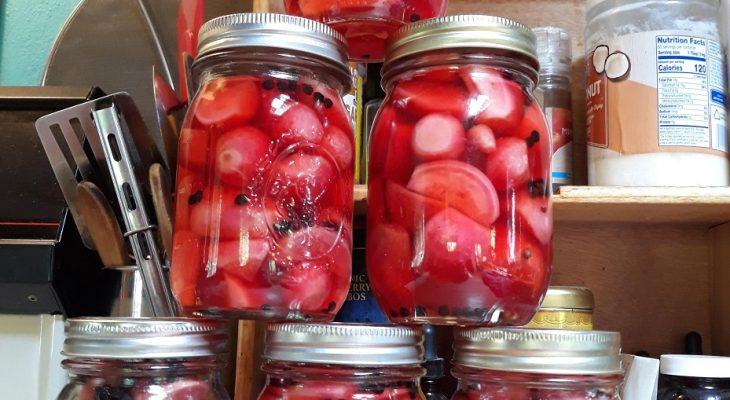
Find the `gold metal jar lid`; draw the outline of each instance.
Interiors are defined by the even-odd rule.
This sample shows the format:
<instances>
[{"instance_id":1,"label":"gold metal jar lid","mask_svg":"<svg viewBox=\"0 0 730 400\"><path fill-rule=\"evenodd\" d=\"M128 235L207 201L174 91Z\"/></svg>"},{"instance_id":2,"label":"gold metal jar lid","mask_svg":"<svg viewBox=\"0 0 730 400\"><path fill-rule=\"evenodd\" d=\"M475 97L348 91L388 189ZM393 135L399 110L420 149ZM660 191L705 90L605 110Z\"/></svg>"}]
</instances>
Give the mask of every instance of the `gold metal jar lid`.
<instances>
[{"instance_id":1,"label":"gold metal jar lid","mask_svg":"<svg viewBox=\"0 0 730 400\"><path fill-rule=\"evenodd\" d=\"M590 289L583 287L557 286L550 286L539 310L561 309L580 310L591 312L594 308L594 297Z\"/></svg>"},{"instance_id":2,"label":"gold metal jar lid","mask_svg":"<svg viewBox=\"0 0 730 400\"><path fill-rule=\"evenodd\" d=\"M394 62L402 58L426 52L438 50L464 48L475 48L499 50L525 56L533 68L537 70L539 66L536 51L536 38L533 32L527 27L518 22L505 18L483 15L456 15L423 20L404 26L392 34L387 42L384 69Z\"/></svg>"}]
</instances>

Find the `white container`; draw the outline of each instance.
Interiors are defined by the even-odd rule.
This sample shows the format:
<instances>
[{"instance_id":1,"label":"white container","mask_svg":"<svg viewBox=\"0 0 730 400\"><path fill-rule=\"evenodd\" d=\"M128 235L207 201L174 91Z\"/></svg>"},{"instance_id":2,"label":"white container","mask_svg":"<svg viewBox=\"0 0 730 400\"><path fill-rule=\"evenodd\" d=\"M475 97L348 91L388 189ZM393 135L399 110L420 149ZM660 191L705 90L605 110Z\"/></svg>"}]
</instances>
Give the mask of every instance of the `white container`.
<instances>
[{"instance_id":1,"label":"white container","mask_svg":"<svg viewBox=\"0 0 730 400\"><path fill-rule=\"evenodd\" d=\"M719 0L588 0L586 36L586 113L588 152L588 179L590 185L609 186L726 186L730 184L725 103L725 59L718 29Z\"/></svg>"}]
</instances>

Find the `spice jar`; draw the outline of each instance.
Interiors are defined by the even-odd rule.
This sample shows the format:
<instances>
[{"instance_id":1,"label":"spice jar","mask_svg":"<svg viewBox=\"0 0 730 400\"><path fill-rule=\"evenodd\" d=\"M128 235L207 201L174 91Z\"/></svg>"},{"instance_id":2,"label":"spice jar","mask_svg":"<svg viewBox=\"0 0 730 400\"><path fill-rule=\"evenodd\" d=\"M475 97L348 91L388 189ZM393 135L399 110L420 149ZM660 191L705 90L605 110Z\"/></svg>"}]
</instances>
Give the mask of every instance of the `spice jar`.
<instances>
[{"instance_id":1,"label":"spice jar","mask_svg":"<svg viewBox=\"0 0 730 400\"><path fill-rule=\"evenodd\" d=\"M175 319L164 320L138 319L79 318L67 321L63 353L66 358L62 365L69 372L70 381L58 396L58 400L120 400L124 399L143 400L163 399L178 400L224 400L229 398L220 380L220 371L223 366L227 349L227 331L222 323L216 321Z\"/></svg>"},{"instance_id":2,"label":"spice jar","mask_svg":"<svg viewBox=\"0 0 730 400\"><path fill-rule=\"evenodd\" d=\"M582 287L550 286L537 313L526 327L536 329L588 330L593 330L593 318L594 300L593 293L587 288Z\"/></svg>"},{"instance_id":3,"label":"spice jar","mask_svg":"<svg viewBox=\"0 0 730 400\"><path fill-rule=\"evenodd\" d=\"M587 331L564 331L517 329L460 329L455 334L454 357L452 373L459 381L459 386L452 400L483 399L507 399L514 400L543 399L568 400L583 399L596 399L613 400L620 399L619 391L623 377L620 353L620 334L611 332Z\"/></svg>"},{"instance_id":4,"label":"spice jar","mask_svg":"<svg viewBox=\"0 0 730 400\"><path fill-rule=\"evenodd\" d=\"M302 18L272 14L235 14L214 19L202 27L199 38L199 52L192 68L197 87L180 134L171 278L172 291L187 314L249 318L332 320L348 293L351 265L354 168L354 141L350 119L341 98L351 83L343 37L326 26Z\"/></svg>"},{"instance_id":5,"label":"spice jar","mask_svg":"<svg viewBox=\"0 0 730 400\"><path fill-rule=\"evenodd\" d=\"M730 358L726 357L701 356L693 355L662 355L660 362L660 371L658 395L658 400L680 400L684 399L701 400L725 400L730 399Z\"/></svg>"},{"instance_id":6,"label":"spice jar","mask_svg":"<svg viewBox=\"0 0 730 400\"><path fill-rule=\"evenodd\" d=\"M381 1L365 0L284 0L287 13L317 20L325 23L341 32L348 40L351 59L363 62L382 60L386 37L406 23L445 15L448 0L385 0Z\"/></svg>"},{"instance_id":7,"label":"spice jar","mask_svg":"<svg viewBox=\"0 0 730 400\"><path fill-rule=\"evenodd\" d=\"M268 376L267 384L258 400L276 400L285 398L291 400L328 399L349 400L381 399L398 400L424 399L418 382L424 371L420 364L423 360L422 336L418 330L404 327L344 324L319 325L315 324L271 324L267 329L263 370Z\"/></svg>"},{"instance_id":8,"label":"spice jar","mask_svg":"<svg viewBox=\"0 0 730 400\"><path fill-rule=\"evenodd\" d=\"M540 106L531 95L538 77L534 35L527 27L507 19L476 15L463 15L418 22L396 32L389 43L383 70L383 84L388 93L371 132L367 216L367 261L373 292L393 323L417 323L502 326L527 324L535 313L548 286L552 257L551 242L553 229L550 180L551 138Z\"/></svg>"}]
</instances>

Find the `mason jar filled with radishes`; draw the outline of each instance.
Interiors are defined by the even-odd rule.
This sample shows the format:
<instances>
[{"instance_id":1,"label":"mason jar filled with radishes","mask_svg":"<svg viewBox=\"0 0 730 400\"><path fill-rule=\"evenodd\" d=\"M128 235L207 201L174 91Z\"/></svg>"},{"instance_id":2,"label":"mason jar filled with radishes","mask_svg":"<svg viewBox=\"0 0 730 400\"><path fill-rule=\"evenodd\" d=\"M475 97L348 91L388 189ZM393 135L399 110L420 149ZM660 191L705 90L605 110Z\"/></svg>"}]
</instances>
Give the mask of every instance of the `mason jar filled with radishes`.
<instances>
[{"instance_id":1,"label":"mason jar filled with radishes","mask_svg":"<svg viewBox=\"0 0 730 400\"><path fill-rule=\"evenodd\" d=\"M388 93L371 132L367 216L368 223L367 260L372 289L378 301L394 323L417 323L492 326L524 325L532 319L547 288L551 269L552 214L550 180L551 139L542 110L532 95L538 74L534 35L527 27L507 19L477 15L462 15L417 22L394 33L388 44L383 72L383 85Z\"/></svg>"},{"instance_id":2,"label":"mason jar filled with radishes","mask_svg":"<svg viewBox=\"0 0 730 400\"><path fill-rule=\"evenodd\" d=\"M350 281L352 236L354 142L351 121L340 96L351 86L344 37L326 26L303 18L272 14L235 14L214 19L203 26L199 36L199 53L191 69L196 90L180 134L176 188L173 253L170 278L173 292L187 315L331 321L347 296Z\"/></svg>"},{"instance_id":3,"label":"mason jar filled with radishes","mask_svg":"<svg viewBox=\"0 0 730 400\"><path fill-rule=\"evenodd\" d=\"M425 400L419 381L424 374L422 336L420 329L406 327L351 324L284 323L280 324L270 324L267 328L262 370L267 374L267 382L258 400L310 400L319 399L342 400Z\"/></svg>"}]
</instances>

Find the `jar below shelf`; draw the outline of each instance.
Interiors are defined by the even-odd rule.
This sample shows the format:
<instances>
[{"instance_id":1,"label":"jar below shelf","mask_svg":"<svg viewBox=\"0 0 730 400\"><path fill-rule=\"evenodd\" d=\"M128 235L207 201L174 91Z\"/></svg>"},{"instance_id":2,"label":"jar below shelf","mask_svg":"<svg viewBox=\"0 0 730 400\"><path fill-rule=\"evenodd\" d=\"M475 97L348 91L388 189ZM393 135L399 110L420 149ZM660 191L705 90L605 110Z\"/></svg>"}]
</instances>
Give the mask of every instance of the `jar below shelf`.
<instances>
[{"instance_id":1,"label":"jar below shelf","mask_svg":"<svg viewBox=\"0 0 730 400\"><path fill-rule=\"evenodd\" d=\"M486 399L498 399L525 400L534 398L545 399L586 399L619 400L623 375L620 353L620 335L614 332L511 329L461 329L455 332L454 358L452 374L459 380L459 388L451 400Z\"/></svg>"},{"instance_id":2,"label":"jar below shelf","mask_svg":"<svg viewBox=\"0 0 730 400\"><path fill-rule=\"evenodd\" d=\"M419 380L424 371L420 364L423 360L422 336L419 330L406 327L341 324L273 324L268 327L264 356L265 362L262 368L269 378L259 400L277 400L281 399L298 400L323 399L354 400L377 399L402 400L425 399L421 391Z\"/></svg>"},{"instance_id":3,"label":"jar below shelf","mask_svg":"<svg viewBox=\"0 0 730 400\"><path fill-rule=\"evenodd\" d=\"M225 400L229 399L220 379L220 371L224 365L228 336L224 323L216 321L179 319L160 320L140 319L79 318L67 321L63 354L67 356L62 365L69 373L70 381L58 396L57 400L96 400L100 399L117 400L125 399L144 400L167 399Z\"/></svg>"}]
</instances>

